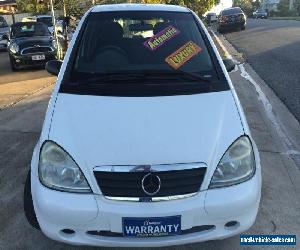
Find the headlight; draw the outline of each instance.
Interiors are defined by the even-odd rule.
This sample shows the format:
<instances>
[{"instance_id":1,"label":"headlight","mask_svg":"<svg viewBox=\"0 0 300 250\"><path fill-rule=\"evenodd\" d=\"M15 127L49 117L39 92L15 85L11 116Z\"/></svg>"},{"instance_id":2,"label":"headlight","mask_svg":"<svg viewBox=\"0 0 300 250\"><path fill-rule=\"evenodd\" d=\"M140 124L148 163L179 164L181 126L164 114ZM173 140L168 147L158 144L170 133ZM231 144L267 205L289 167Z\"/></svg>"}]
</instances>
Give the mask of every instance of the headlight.
<instances>
[{"instance_id":1,"label":"headlight","mask_svg":"<svg viewBox=\"0 0 300 250\"><path fill-rule=\"evenodd\" d=\"M210 184L209 188L214 188L228 186L240 183L245 181L249 179L254 175L255 171L255 160L252 145L248 137L246 136L242 136L233 143L226 152L223 156L218 165L215 171Z\"/></svg>"},{"instance_id":2,"label":"headlight","mask_svg":"<svg viewBox=\"0 0 300 250\"><path fill-rule=\"evenodd\" d=\"M19 51L19 46L15 43L11 43L9 49L10 47L10 51L13 53L18 53Z\"/></svg>"},{"instance_id":3,"label":"headlight","mask_svg":"<svg viewBox=\"0 0 300 250\"><path fill-rule=\"evenodd\" d=\"M59 146L51 141L47 141L42 147L40 154L39 165L39 177L42 184L50 188L63 191L84 193L91 192L91 190L82 172L70 155Z\"/></svg>"}]
</instances>

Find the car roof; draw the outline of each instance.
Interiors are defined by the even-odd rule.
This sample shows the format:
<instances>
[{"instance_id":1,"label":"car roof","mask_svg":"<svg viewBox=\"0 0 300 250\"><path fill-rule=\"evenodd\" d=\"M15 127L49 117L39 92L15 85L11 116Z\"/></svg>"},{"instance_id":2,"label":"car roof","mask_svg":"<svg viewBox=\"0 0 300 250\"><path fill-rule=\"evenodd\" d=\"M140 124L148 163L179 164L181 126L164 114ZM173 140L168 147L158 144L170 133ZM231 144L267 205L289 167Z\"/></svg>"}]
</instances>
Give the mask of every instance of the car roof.
<instances>
[{"instance_id":1,"label":"car roof","mask_svg":"<svg viewBox=\"0 0 300 250\"><path fill-rule=\"evenodd\" d=\"M229 7L231 8L226 8L221 11L227 10L236 9L242 9L239 7Z\"/></svg>"},{"instance_id":2,"label":"car roof","mask_svg":"<svg viewBox=\"0 0 300 250\"><path fill-rule=\"evenodd\" d=\"M94 7L93 6L92 12L100 12L119 11L159 11L180 12L191 12L188 8L180 6L175 5L157 4L110 4L106 5L98 5Z\"/></svg>"},{"instance_id":3,"label":"car roof","mask_svg":"<svg viewBox=\"0 0 300 250\"><path fill-rule=\"evenodd\" d=\"M48 18L52 18L52 16L50 15L38 15L35 17L40 18L47 17Z\"/></svg>"},{"instance_id":4,"label":"car roof","mask_svg":"<svg viewBox=\"0 0 300 250\"><path fill-rule=\"evenodd\" d=\"M24 17L24 19L29 18L37 18L50 17L51 19L51 15L36 15L34 16L28 16Z\"/></svg>"}]
</instances>

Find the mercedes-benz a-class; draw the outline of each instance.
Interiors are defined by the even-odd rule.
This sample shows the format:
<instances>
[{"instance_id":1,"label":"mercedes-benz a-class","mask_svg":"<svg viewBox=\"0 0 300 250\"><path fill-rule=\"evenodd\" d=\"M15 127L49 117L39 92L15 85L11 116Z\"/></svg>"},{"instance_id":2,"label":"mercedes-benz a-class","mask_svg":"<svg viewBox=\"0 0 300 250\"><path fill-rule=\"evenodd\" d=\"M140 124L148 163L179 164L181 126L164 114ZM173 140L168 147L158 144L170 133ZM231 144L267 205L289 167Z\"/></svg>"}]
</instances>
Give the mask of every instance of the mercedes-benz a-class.
<instances>
[{"instance_id":1,"label":"mercedes-benz a-class","mask_svg":"<svg viewBox=\"0 0 300 250\"><path fill-rule=\"evenodd\" d=\"M25 190L25 212L30 223L52 239L72 244L102 246L142 247L176 245L229 237L247 230L255 221L260 200L261 174L258 151L252 138L240 104L227 72L234 69L234 63L227 59L222 61L206 29L198 17L189 9L179 6L131 4L127 5L108 5L93 7L83 17L73 37L63 63L59 61L47 62L47 70L58 77L48 108L40 138L34 150Z\"/></svg>"}]
</instances>

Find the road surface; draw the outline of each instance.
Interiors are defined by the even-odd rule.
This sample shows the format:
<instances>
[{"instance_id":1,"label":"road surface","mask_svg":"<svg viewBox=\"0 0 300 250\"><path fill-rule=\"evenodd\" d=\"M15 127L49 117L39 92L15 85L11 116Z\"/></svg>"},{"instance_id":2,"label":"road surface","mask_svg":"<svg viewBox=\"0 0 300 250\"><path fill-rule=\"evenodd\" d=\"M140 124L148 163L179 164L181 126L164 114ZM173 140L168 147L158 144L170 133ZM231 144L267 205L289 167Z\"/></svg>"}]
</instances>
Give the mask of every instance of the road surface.
<instances>
[{"instance_id":1,"label":"road surface","mask_svg":"<svg viewBox=\"0 0 300 250\"><path fill-rule=\"evenodd\" d=\"M10 65L8 53L5 51L0 51L0 84L3 84L11 82L23 81L28 80L37 79L45 77L50 76L45 70L41 68L37 69L26 69L15 72L12 71Z\"/></svg>"},{"instance_id":2,"label":"road surface","mask_svg":"<svg viewBox=\"0 0 300 250\"><path fill-rule=\"evenodd\" d=\"M260 20L248 19L248 22L246 30L242 32L230 32L225 34L226 38L236 47L239 52L243 53L246 59L260 76L274 91L277 95L286 105L296 118L300 121L300 36L300 22L291 20Z\"/></svg>"}]
</instances>

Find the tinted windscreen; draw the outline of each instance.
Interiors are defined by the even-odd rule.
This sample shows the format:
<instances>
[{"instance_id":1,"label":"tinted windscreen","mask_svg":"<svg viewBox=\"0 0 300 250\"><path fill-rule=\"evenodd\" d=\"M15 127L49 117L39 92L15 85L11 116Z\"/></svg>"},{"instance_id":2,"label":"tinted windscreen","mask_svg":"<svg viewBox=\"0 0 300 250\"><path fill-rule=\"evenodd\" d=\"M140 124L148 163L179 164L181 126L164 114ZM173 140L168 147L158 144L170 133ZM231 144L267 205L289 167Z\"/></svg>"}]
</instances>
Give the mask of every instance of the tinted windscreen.
<instances>
[{"instance_id":1,"label":"tinted windscreen","mask_svg":"<svg viewBox=\"0 0 300 250\"><path fill-rule=\"evenodd\" d=\"M37 22L32 23L28 22L23 22L25 23L18 23L11 26L11 34L13 38L25 37L42 36L49 36L50 34L48 30L46 25L42 23L35 23Z\"/></svg>"},{"instance_id":2,"label":"tinted windscreen","mask_svg":"<svg viewBox=\"0 0 300 250\"><path fill-rule=\"evenodd\" d=\"M217 72L211 57L212 51L210 53L202 34L192 14L188 13L147 11L120 11L116 12L107 12L91 13L85 22L77 40L69 64L72 65L68 72L68 82L64 81L63 86L71 82L70 87L77 83L82 88L86 86L105 85L106 91L110 91L108 84L113 88L122 83L122 87L130 85L134 89L136 85L153 86L164 85L164 89L169 84L182 84L194 84L205 88L210 91L214 81L219 80Z\"/></svg>"},{"instance_id":3,"label":"tinted windscreen","mask_svg":"<svg viewBox=\"0 0 300 250\"><path fill-rule=\"evenodd\" d=\"M233 9L224 10L222 11L222 15L230 15L242 13L242 10L239 8L231 8Z\"/></svg>"},{"instance_id":4,"label":"tinted windscreen","mask_svg":"<svg viewBox=\"0 0 300 250\"><path fill-rule=\"evenodd\" d=\"M204 74L208 77L213 77L214 71L211 60L204 42L192 15L184 13L154 13L144 12L132 13L115 12L113 13L94 13L89 17L82 41L79 48L74 67L74 72L79 78L81 73L88 74L128 71L132 72L151 71L172 71L179 69L188 72L195 72Z\"/></svg>"}]
</instances>

